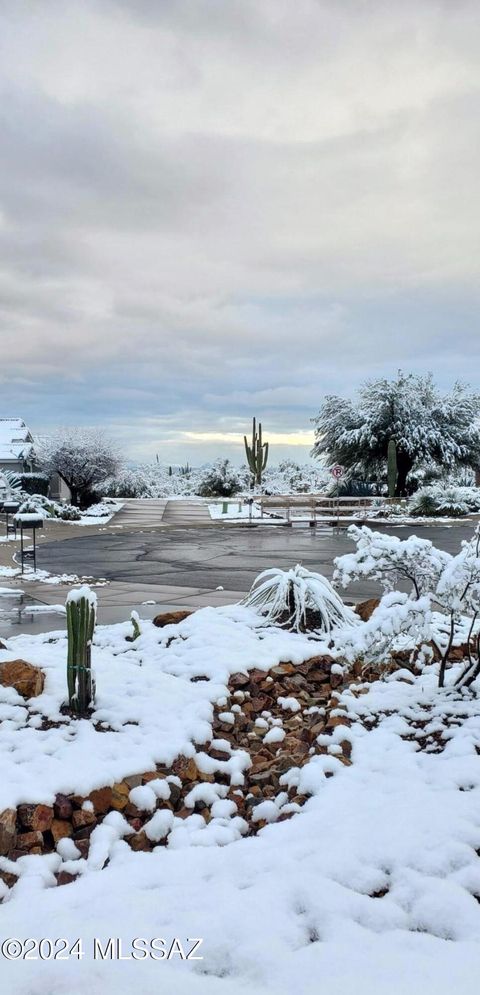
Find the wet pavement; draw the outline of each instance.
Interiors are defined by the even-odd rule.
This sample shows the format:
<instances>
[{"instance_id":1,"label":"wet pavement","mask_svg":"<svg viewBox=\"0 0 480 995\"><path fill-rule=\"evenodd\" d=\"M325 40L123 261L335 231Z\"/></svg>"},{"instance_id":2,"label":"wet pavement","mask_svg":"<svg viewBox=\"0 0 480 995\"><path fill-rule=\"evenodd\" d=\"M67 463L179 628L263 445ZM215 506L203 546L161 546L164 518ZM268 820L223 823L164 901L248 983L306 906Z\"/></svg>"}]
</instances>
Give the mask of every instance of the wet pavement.
<instances>
[{"instance_id":1,"label":"wet pavement","mask_svg":"<svg viewBox=\"0 0 480 995\"><path fill-rule=\"evenodd\" d=\"M287 568L299 563L332 578L334 558L355 548L343 529L335 530L328 526L308 527L254 526L220 525L216 527L151 528L77 534L68 539L46 542L38 548L38 567L54 575L66 574L107 579L108 584L95 586L98 602L98 620L101 625L128 620L133 608L144 618L153 618L159 611L230 604L240 600L260 571L273 566ZM0 594L0 635L6 638L23 632L31 634L65 629L65 616L62 608L70 585L32 582L26 576L15 581L10 592ZM459 550L462 539L470 538L473 527L469 525L415 527L416 533L454 554ZM346 600L353 602L376 596L381 592L378 583L362 581L351 585L343 594ZM410 528L378 526L378 530L404 537L410 535Z\"/></svg>"},{"instance_id":2,"label":"wet pavement","mask_svg":"<svg viewBox=\"0 0 480 995\"><path fill-rule=\"evenodd\" d=\"M230 525L214 528L192 528L136 531L91 535L43 545L39 551L39 566L54 574L69 573L98 576L123 582L214 590L219 586L232 591L247 591L258 574L269 567L289 568L299 562L309 569L319 571L331 579L334 558L355 548L343 529L339 532L329 527L295 527L291 528L263 526L251 528ZM418 534L450 552L458 552L462 539L471 537L473 526L459 525L454 527L434 526L414 529ZM348 595L355 600L375 595L379 589L377 584L363 582L350 586ZM410 533L408 528L379 527L379 531L404 537Z\"/></svg>"}]
</instances>

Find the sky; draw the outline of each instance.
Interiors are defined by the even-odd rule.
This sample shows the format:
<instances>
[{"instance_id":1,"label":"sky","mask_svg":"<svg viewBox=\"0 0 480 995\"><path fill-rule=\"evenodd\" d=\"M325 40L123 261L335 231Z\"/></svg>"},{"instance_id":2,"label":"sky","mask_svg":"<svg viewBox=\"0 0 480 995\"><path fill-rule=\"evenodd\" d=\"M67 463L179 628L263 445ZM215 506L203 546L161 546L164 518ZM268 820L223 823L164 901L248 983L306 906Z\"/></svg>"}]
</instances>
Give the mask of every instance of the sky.
<instances>
[{"instance_id":1,"label":"sky","mask_svg":"<svg viewBox=\"0 0 480 995\"><path fill-rule=\"evenodd\" d=\"M201 0L0 0L0 416L22 416L37 435L63 425L102 426L130 460L200 463L220 455L242 460L242 437L255 413L271 443L271 460L307 459L313 439L312 422L326 394L352 396L364 379L404 371L431 372L446 390L457 377L479 387L480 4L473 0Z\"/></svg>"}]
</instances>

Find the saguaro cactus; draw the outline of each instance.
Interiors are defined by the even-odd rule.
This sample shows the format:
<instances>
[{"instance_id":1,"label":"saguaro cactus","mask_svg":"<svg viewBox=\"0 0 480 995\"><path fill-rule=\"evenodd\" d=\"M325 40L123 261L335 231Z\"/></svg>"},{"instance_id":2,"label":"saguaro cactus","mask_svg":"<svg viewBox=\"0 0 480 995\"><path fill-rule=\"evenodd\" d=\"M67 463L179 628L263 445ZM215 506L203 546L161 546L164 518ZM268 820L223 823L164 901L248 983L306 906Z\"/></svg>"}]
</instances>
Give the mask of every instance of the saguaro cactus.
<instances>
[{"instance_id":1,"label":"saguaro cactus","mask_svg":"<svg viewBox=\"0 0 480 995\"><path fill-rule=\"evenodd\" d=\"M396 444L394 439L390 439L388 444L387 459L388 496L392 498L395 496L398 473L397 466L397 461Z\"/></svg>"},{"instance_id":2,"label":"saguaro cactus","mask_svg":"<svg viewBox=\"0 0 480 995\"><path fill-rule=\"evenodd\" d=\"M265 470L268 458L269 443L262 443L262 426L260 421L258 425L258 434L256 428L256 420L254 416L252 431L252 442L250 446L245 435L244 440L247 461L252 477L252 482L253 486L261 484L262 478L262 472Z\"/></svg>"},{"instance_id":3,"label":"saguaro cactus","mask_svg":"<svg viewBox=\"0 0 480 995\"><path fill-rule=\"evenodd\" d=\"M66 604L68 647L67 670L67 680L70 709L79 716L86 716L93 701L95 692L95 685L91 668L91 647L96 619L96 611L97 599L95 593L86 585L68 593Z\"/></svg>"}]
</instances>

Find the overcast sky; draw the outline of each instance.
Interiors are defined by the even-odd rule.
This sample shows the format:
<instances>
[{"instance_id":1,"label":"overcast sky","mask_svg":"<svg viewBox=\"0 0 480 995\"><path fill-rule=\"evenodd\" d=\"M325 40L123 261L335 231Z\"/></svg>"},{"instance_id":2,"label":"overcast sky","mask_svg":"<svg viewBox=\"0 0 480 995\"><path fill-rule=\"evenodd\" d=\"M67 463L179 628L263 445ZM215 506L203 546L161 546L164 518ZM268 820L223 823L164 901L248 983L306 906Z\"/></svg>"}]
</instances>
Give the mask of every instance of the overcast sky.
<instances>
[{"instance_id":1,"label":"overcast sky","mask_svg":"<svg viewBox=\"0 0 480 995\"><path fill-rule=\"evenodd\" d=\"M326 392L350 394L369 375L432 370L443 387L460 377L479 386L480 3L474 0L101 0L0 0L0 416L23 416L36 432L58 425L104 425L130 458L199 462L221 453L240 460L239 438L256 413L272 443L272 457L308 456L312 418Z\"/></svg>"}]
</instances>

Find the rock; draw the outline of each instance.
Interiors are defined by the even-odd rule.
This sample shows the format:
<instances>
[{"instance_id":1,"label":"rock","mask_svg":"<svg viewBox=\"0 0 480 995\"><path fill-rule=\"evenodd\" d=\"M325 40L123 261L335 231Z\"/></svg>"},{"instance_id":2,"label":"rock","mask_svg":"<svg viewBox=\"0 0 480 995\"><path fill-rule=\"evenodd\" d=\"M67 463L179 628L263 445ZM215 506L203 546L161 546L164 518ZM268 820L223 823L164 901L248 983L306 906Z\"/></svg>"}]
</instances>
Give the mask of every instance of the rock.
<instances>
[{"instance_id":1,"label":"rock","mask_svg":"<svg viewBox=\"0 0 480 995\"><path fill-rule=\"evenodd\" d=\"M135 775L131 775L124 778L124 783L126 783L130 789L140 786L142 783L142 774L137 774Z\"/></svg>"},{"instance_id":2,"label":"rock","mask_svg":"<svg viewBox=\"0 0 480 995\"><path fill-rule=\"evenodd\" d=\"M89 838L78 839L78 834L76 834L75 843L76 848L78 849L82 858L85 859L88 857L90 842Z\"/></svg>"},{"instance_id":3,"label":"rock","mask_svg":"<svg viewBox=\"0 0 480 995\"><path fill-rule=\"evenodd\" d=\"M6 884L8 888L12 888L16 883L18 879L17 875L9 872L4 871L0 871L0 879Z\"/></svg>"},{"instance_id":4,"label":"rock","mask_svg":"<svg viewBox=\"0 0 480 995\"><path fill-rule=\"evenodd\" d=\"M53 807L41 804L37 805L29 804L25 804L18 807L18 817L22 825L26 828L39 831L44 832L50 829L54 815L54 811Z\"/></svg>"},{"instance_id":5,"label":"rock","mask_svg":"<svg viewBox=\"0 0 480 995\"><path fill-rule=\"evenodd\" d=\"M75 882L77 875L65 871L61 871L56 874L57 885L61 886Z\"/></svg>"},{"instance_id":6,"label":"rock","mask_svg":"<svg viewBox=\"0 0 480 995\"><path fill-rule=\"evenodd\" d=\"M3 856L7 854L15 847L16 833L16 810L12 809L5 809L0 814L0 855Z\"/></svg>"},{"instance_id":7,"label":"rock","mask_svg":"<svg viewBox=\"0 0 480 995\"><path fill-rule=\"evenodd\" d=\"M96 817L94 813L83 809L79 809L74 812L72 816L72 824L75 831L83 828L92 826L96 821Z\"/></svg>"},{"instance_id":8,"label":"rock","mask_svg":"<svg viewBox=\"0 0 480 995\"><path fill-rule=\"evenodd\" d=\"M241 672L233 674L230 678L229 683L233 688L241 688L249 684L250 678L248 674L240 673Z\"/></svg>"},{"instance_id":9,"label":"rock","mask_svg":"<svg viewBox=\"0 0 480 995\"><path fill-rule=\"evenodd\" d=\"M93 805L95 814L106 814L112 806L112 797L113 793L111 787L104 787L106 788L97 789L91 792L89 796L89 800Z\"/></svg>"},{"instance_id":10,"label":"rock","mask_svg":"<svg viewBox=\"0 0 480 995\"><path fill-rule=\"evenodd\" d=\"M21 659L12 660L0 664L0 684L6 687L13 687L22 696L26 699L38 696L43 692L45 677L44 673L37 667Z\"/></svg>"},{"instance_id":11,"label":"rock","mask_svg":"<svg viewBox=\"0 0 480 995\"><path fill-rule=\"evenodd\" d=\"M84 826L73 832L73 839L76 845L81 850L80 843L84 842L88 842L91 834L96 826L96 822L89 825Z\"/></svg>"},{"instance_id":12,"label":"rock","mask_svg":"<svg viewBox=\"0 0 480 995\"><path fill-rule=\"evenodd\" d=\"M141 831L131 835L127 837L127 841L133 851L149 851L152 847L151 843L146 835L145 831Z\"/></svg>"},{"instance_id":13,"label":"rock","mask_svg":"<svg viewBox=\"0 0 480 995\"><path fill-rule=\"evenodd\" d=\"M73 808L72 800L63 794L57 794L54 803L54 815L57 820L67 820L71 819Z\"/></svg>"},{"instance_id":14,"label":"rock","mask_svg":"<svg viewBox=\"0 0 480 995\"><path fill-rule=\"evenodd\" d=\"M17 836L16 844L19 850L38 853L42 851L44 841L42 833L39 831L32 831L24 833L19 833Z\"/></svg>"},{"instance_id":15,"label":"rock","mask_svg":"<svg viewBox=\"0 0 480 995\"><path fill-rule=\"evenodd\" d=\"M181 788L177 784L169 782L170 792L170 801L173 806L177 804L180 799L181 795Z\"/></svg>"},{"instance_id":16,"label":"rock","mask_svg":"<svg viewBox=\"0 0 480 995\"><path fill-rule=\"evenodd\" d=\"M126 783L122 781L114 784L112 788L112 795L111 804L112 808L118 811L122 811L127 805L129 801L129 793L130 789Z\"/></svg>"},{"instance_id":17,"label":"rock","mask_svg":"<svg viewBox=\"0 0 480 995\"><path fill-rule=\"evenodd\" d=\"M195 781L199 776L199 772L194 759L181 756L173 762L172 769L173 773L179 777L183 781Z\"/></svg>"},{"instance_id":18,"label":"rock","mask_svg":"<svg viewBox=\"0 0 480 995\"><path fill-rule=\"evenodd\" d=\"M168 625L177 624L189 617L194 612L191 610L178 610L180 611L166 612L157 615L153 620L153 624L158 627L162 628Z\"/></svg>"},{"instance_id":19,"label":"rock","mask_svg":"<svg viewBox=\"0 0 480 995\"><path fill-rule=\"evenodd\" d=\"M70 837L74 831L72 825L68 820L53 819L50 829L55 844L62 838Z\"/></svg>"},{"instance_id":20,"label":"rock","mask_svg":"<svg viewBox=\"0 0 480 995\"><path fill-rule=\"evenodd\" d=\"M164 773L160 773L156 771L150 771L144 772L141 776L141 782L143 785L148 784L152 780L165 779L166 775Z\"/></svg>"},{"instance_id":21,"label":"rock","mask_svg":"<svg viewBox=\"0 0 480 995\"><path fill-rule=\"evenodd\" d=\"M354 610L360 617L364 622L368 621L373 613L380 603L380 599L376 598L372 598L360 603L356 605Z\"/></svg>"}]
</instances>

